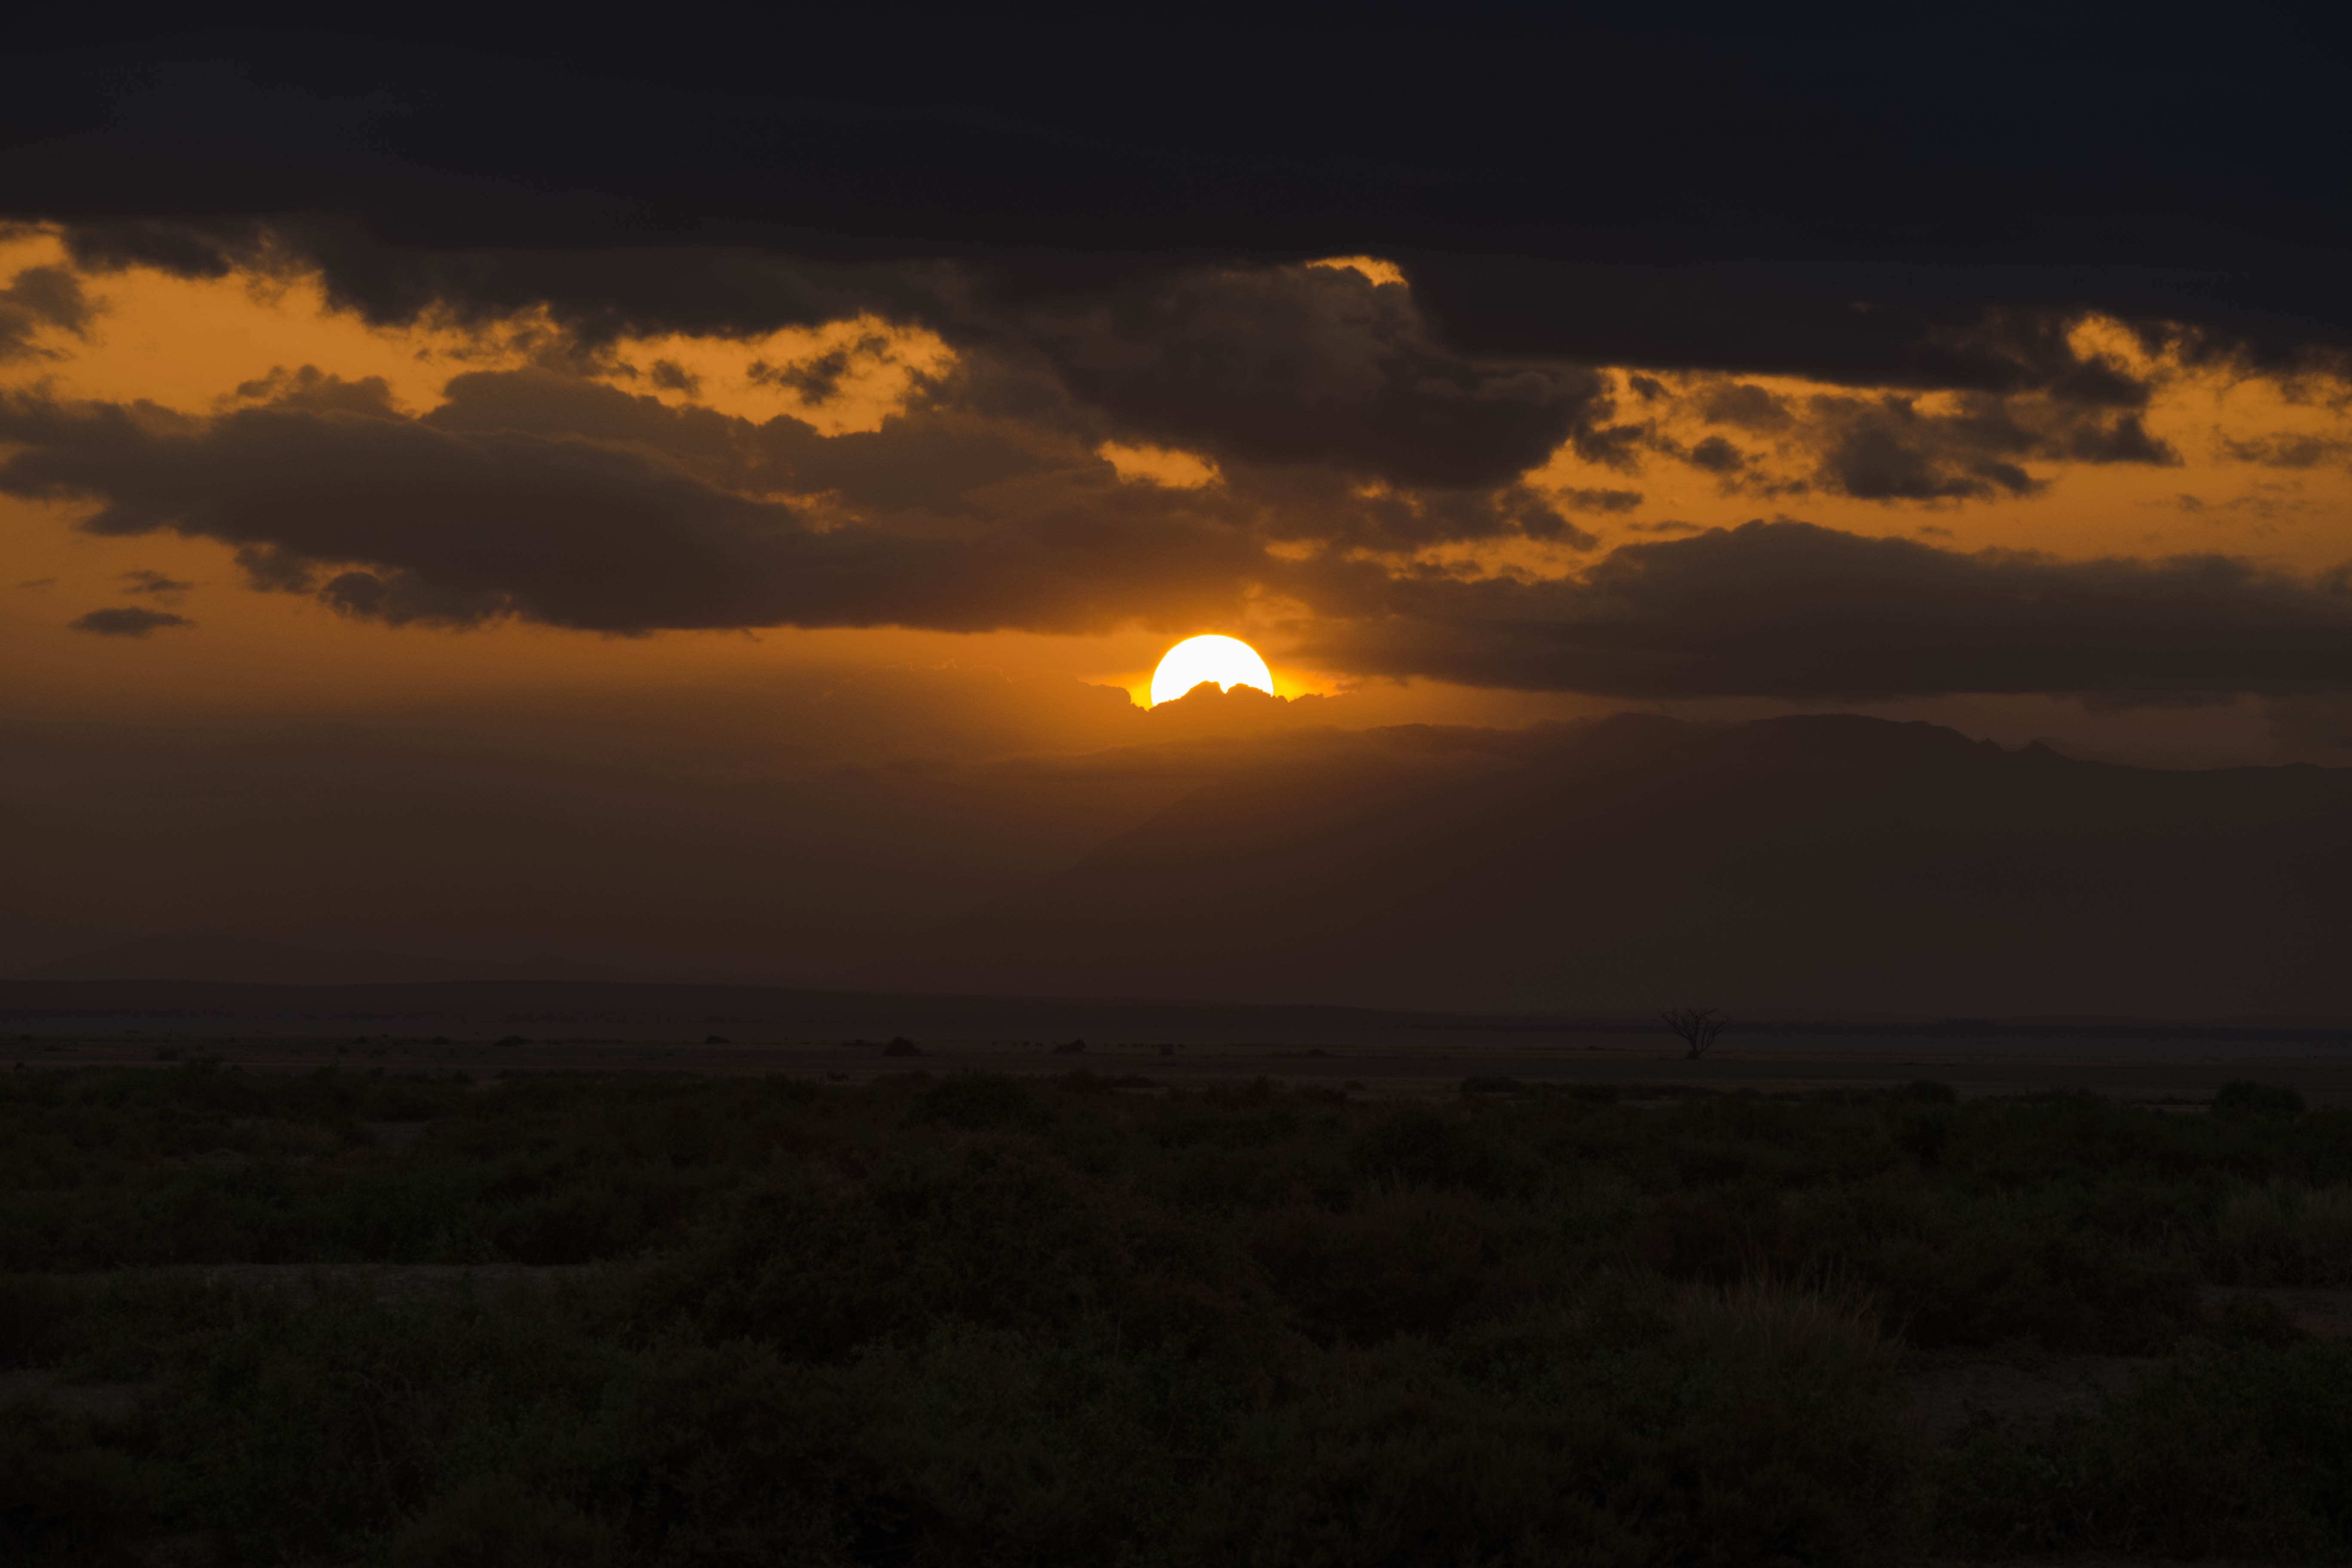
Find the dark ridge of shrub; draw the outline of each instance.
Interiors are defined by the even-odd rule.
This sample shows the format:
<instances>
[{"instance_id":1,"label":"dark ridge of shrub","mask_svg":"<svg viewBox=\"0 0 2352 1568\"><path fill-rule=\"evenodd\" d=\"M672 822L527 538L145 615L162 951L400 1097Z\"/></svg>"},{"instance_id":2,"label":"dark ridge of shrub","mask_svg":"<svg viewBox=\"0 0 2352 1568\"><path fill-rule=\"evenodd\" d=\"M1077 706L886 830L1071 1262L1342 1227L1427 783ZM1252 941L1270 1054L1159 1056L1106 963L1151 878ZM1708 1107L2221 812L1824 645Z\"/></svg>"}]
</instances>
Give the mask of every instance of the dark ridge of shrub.
<instances>
[{"instance_id":1,"label":"dark ridge of shrub","mask_svg":"<svg viewBox=\"0 0 2352 1568\"><path fill-rule=\"evenodd\" d=\"M1964 1436L1936 1477L1935 1533L1949 1551L1990 1556L2092 1553L2167 1560L2218 1557L2271 1562L2343 1561L2352 1548L2352 1341L2218 1349L2169 1360L2093 1413L2063 1413L2046 1427L1987 1420Z\"/></svg>"},{"instance_id":2,"label":"dark ridge of shrub","mask_svg":"<svg viewBox=\"0 0 2352 1568\"><path fill-rule=\"evenodd\" d=\"M402 1525L384 1547L380 1561L389 1568L607 1568L628 1561L626 1542L612 1526L564 1500L542 1496L509 1475L493 1475L454 1486Z\"/></svg>"},{"instance_id":3,"label":"dark ridge of shrub","mask_svg":"<svg viewBox=\"0 0 2352 1568\"><path fill-rule=\"evenodd\" d=\"M1086 1094L1103 1094L1120 1089L1157 1089L1163 1087L1156 1080L1136 1074L1103 1075L1080 1068L1051 1080L1057 1087L1068 1092Z\"/></svg>"},{"instance_id":4,"label":"dark ridge of shrub","mask_svg":"<svg viewBox=\"0 0 2352 1568\"><path fill-rule=\"evenodd\" d=\"M140 1563L137 1542L153 1522L168 1517L176 1500L172 1468L118 1442L109 1442L100 1423L40 1400L21 1397L0 1402L0 1559L31 1567Z\"/></svg>"},{"instance_id":5,"label":"dark ridge of shrub","mask_svg":"<svg viewBox=\"0 0 2352 1568\"><path fill-rule=\"evenodd\" d=\"M1529 1086L1514 1078L1506 1076L1475 1076L1463 1080L1459 1091L1465 1095L1493 1095L1523 1096L1534 1092Z\"/></svg>"},{"instance_id":6,"label":"dark ridge of shrub","mask_svg":"<svg viewBox=\"0 0 2352 1568\"><path fill-rule=\"evenodd\" d=\"M1058 1333L1115 1306L1136 1278L1125 1244L1082 1179L1057 1161L976 1144L955 1151L928 1151L895 1160L854 1186L797 1175L782 1175L750 1190L682 1252L647 1275L639 1312L651 1330L678 1322L712 1340L751 1338L794 1357L835 1362L870 1343L902 1341L950 1318L997 1329Z\"/></svg>"},{"instance_id":7,"label":"dark ridge of shrub","mask_svg":"<svg viewBox=\"0 0 2352 1568\"><path fill-rule=\"evenodd\" d=\"M2305 1110L2305 1103L2300 1093L2291 1088L2266 1085L2246 1080L2235 1080L2221 1086L2210 1103L2214 1111L2284 1114L2296 1114Z\"/></svg>"},{"instance_id":8,"label":"dark ridge of shrub","mask_svg":"<svg viewBox=\"0 0 2352 1568\"><path fill-rule=\"evenodd\" d=\"M969 1131L1037 1121L1042 1112L1020 1080L1003 1075L963 1071L945 1078L923 1092L908 1114L918 1121L938 1122Z\"/></svg>"},{"instance_id":9,"label":"dark ridge of shrub","mask_svg":"<svg viewBox=\"0 0 2352 1568\"><path fill-rule=\"evenodd\" d=\"M1895 1143L1923 1165L1931 1167L1939 1164L1950 1141L1951 1123L1948 1118L1931 1115L1913 1115L1903 1119L1892 1131Z\"/></svg>"},{"instance_id":10,"label":"dark ridge of shrub","mask_svg":"<svg viewBox=\"0 0 2352 1568\"><path fill-rule=\"evenodd\" d=\"M2307 1341L2312 1338L2287 1310L2273 1301L2253 1296L2235 1293L2204 1307L2204 1333L2218 1343L2232 1346L2252 1346L2276 1349Z\"/></svg>"},{"instance_id":11,"label":"dark ridge of shrub","mask_svg":"<svg viewBox=\"0 0 2352 1568\"><path fill-rule=\"evenodd\" d=\"M1413 1106L1388 1115L1361 1136L1354 1152L1356 1169L1374 1178L1410 1186L1442 1189L1460 1186L1490 1197L1530 1192L1542 1179L1542 1167L1517 1142L1504 1141L1464 1119Z\"/></svg>"}]
</instances>

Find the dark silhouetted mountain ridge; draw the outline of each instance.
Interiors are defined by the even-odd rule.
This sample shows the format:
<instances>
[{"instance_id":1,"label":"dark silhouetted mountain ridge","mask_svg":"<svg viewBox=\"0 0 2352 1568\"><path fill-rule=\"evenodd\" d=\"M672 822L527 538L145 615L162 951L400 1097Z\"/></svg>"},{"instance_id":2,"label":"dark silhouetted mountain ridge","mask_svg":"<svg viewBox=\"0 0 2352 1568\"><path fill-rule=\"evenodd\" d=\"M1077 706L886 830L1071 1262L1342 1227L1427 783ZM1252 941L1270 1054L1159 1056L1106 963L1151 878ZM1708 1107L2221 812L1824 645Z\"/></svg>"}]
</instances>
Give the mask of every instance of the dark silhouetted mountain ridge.
<instances>
[{"instance_id":1,"label":"dark silhouetted mountain ridge","mask_svg":"<svg viewBox=\"0 0 2352 1568\"><path fill-rule=\"evenodd\" d=\"M187 931L132 939L40 965L22 975L26 980L241 983L263 984L344 985L444 981L607 981L635 978L620 971L551 957L515 962L444 959L364 951L321 948L220 932Z\"/></svg>"},{"instance_id":2,"label":"dark silhouetted mountain ridge","mask_svg":"<svg viewBox=\"0 0 2352 1568\"><path fill-rule=\"evenodd\" d=\"M2347 883L2352 880L2352 771L2302 766L2171 772L2076 761L2039 745L2011 751L1935 726L1832 715L1717 724L1628 715L1517 732L1410 728L1316 742L1210 784L1039 885L1003 900L944 932L941 981L1061 993L1497 1011L1632 1013L1685 1004L1820 1016L2333 1016L2346 1012Z\"/></svg>"}]
</instances>

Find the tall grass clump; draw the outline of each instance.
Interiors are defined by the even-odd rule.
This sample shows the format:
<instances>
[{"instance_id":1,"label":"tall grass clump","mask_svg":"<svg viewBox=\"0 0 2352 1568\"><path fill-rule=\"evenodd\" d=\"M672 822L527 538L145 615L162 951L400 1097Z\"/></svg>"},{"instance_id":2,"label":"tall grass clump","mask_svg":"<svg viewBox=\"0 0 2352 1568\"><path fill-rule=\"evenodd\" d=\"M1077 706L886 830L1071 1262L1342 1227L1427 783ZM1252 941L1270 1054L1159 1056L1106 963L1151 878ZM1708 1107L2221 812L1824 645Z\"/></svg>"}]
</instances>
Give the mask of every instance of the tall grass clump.
<instances>
[{"instance_id":1,"label":"tall grass clump","mask_svg":"<svg viewBox=\"0 0 2352 1568\"><path fill-rule=\"evenodd\" d=\"M2315 1186L2277 1181L2261 1185L2241 1184L2227 1192L2216 1213L2207 1258L2209 1271L2218 1283L2242 1285L2352 1285L2352 1185Z\"/></svg>"},{"instance_id":2,"label":"tall grass clump","mask_svg":"<svg viewBox=\"0 0 2352 1568\"><path fill-rule=\"evenodd\" d=\"M1785 1279L1767 1271L1749 1274L1729 1287L1686 1292L1680 1302L1684 1321L1693 1331L1725 1331L1750 1340L1767 1354L1798 1363L1815 1362L1855 1368L1891 1367L1898 1349L1874 1293L1857 1283L1841 1279L1805 1282Z\"/></svg>"}]
</instances>

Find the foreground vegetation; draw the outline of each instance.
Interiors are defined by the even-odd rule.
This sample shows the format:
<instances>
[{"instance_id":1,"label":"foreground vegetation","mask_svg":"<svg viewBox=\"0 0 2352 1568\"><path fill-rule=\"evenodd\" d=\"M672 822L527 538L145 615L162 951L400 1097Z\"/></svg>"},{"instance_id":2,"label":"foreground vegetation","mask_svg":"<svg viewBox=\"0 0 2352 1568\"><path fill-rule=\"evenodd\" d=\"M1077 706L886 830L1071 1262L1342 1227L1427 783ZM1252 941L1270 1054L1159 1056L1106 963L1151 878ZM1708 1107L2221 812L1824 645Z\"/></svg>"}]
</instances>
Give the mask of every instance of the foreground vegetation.
<instances>
[{"instance_id":1,"label":"foreground vegetation","mask_svg":"<svg viewBox=\"0 0 2352 1568\"><path fill-rule=\"evenodd\" d=\"M195 1064L150 1072L16 1073L0 1084L0 1344L14 1364L134 1391L110 1408L26 1391L0 1407L0 1550L16 1561L437 1563L1864 1563L2084 1550L2326 1561L2352 1555L2352 1341L2315 1341L2256 1299L2207 1306L2199 1286L2352 1285L2352 1116L2241 1089L2207 1114L2168 1115L2073 1095L1958 1104L1938 1086L1795 1098L1691 1095L1658 1104L1475 1079L1448 1106L1369 1106L1261 1085L1166 1095L1080 1073L1052 1080L911 1074L857 1089L777 1079L265 1078ZM2127 1389L2087 1412L1927 1436L1902 1374L1924 1357L2041 1352L2153 1357ZM208 1265L593 1264L529 1289L387 1302L359 1269L263 1286Z\"/></svg>"}]
</instances>

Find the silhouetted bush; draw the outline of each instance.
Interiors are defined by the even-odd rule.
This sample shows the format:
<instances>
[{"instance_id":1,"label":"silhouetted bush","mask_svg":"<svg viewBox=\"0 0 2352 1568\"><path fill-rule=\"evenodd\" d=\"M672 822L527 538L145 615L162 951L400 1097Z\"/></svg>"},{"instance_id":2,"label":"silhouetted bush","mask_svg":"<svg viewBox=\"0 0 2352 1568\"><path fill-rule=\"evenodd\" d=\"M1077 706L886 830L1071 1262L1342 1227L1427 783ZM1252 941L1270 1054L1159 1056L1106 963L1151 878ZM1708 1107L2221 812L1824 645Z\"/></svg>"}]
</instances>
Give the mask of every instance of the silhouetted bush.
<instances>
[{"instance_id":1,"label":"silhouetted bush","mask_svg":"<svg viewBox=\"0 0 2352 1568\"><path fill-rule=\"evenodd\" d=\"M1530 1087L1513 1078L1506 1076L1475 1076L1464 1079L1460 1091L1465 1095L1497 1095L1522 1096L1533 1092Z\"/></svg>"},{"instance_id":2,"label":"silhouetted bush","mask_svg":"<svg viewBox=\"0 0 2352 1568\"><path fill-rule=\"evenodd\" d=\"M2289 1182L2276 1182L2264 1185L2238 1184L2229 1191L2215 1214L2210 1242L2202 1259L2208 1274L2225 1284L2352 1285L2352 1186L2313 1187Z\"/></svg>"},{"instance_id":3,"label":"silhouetted bush","mask_svg":"<svg viewBox=\"0 0 2352 1568\"><path fill-rule=\"evenodd\" d=\"M909 1114L917 1121L938 1122L970 1131L1034 1120L1039 1112L1021 1081L1003 1075L960 1073L941 1080L923 1093Z\"/></svg>"},{"instance_id":4,"label":"silhouetted bush","mask_svg":"<svg viewBox=\"0 0 2352 1568\"><path fill-rule=\"evenodd\" d=\"M0 1557L26 1567L137 1562L145 1533L172 1512L175 1477L169 1466L143 1456L140 1441L108 1443L97 1422L26 1395L0 1401Z\"/></svg>"},{"instance_id":5,"label":"silhouetted bush","mask_svg":"<svg viewBox=\"0 0 2352 1568\"><path fill-rule=\"evenodd\" d=\"M2279 1562L2342 1559L2352 1542L2352 1343L2215 1349L2169 1361L2095 1412L2062 1414L2045 1429L1987 1420L1958 1446L1938 1489L1938 1534L1956 1548L2000 1555L2094 1552L2166 1559L2217 1556Z\"/></svg>"},{"instance_id":6,"label":"silhouetted bush","mask_svg":"<svg viewBox=\"0 0 2352 1568\"><path fill-rule=\"evenodd\" d=\"M1356 1166L1366 1174L1402 1184L1439 1188L1462 1186L1490 1196L1529 1192L1542 1181L1544 1168L1514 1140L1493 1137L1482 1127L1415 1106L1396 1111L1381 1119L1360 1139L1355 1154Z\"/></svg>"},{"instance_id":7,"label":"silhouetted bush","mask_svg":"<svg viewBox=\"0 0 2352 1568\"><path fill-rule=\"evenodd\" d=\"M2216 1093L2210 1105L2216 1112L2249 1112L2284 1114L2299 1113L2306 1108L2300 1093L2290 1088L2265 1085L2245 1080L2237 1080L2224 1084Z\"/></svg>"}]
</instances>

